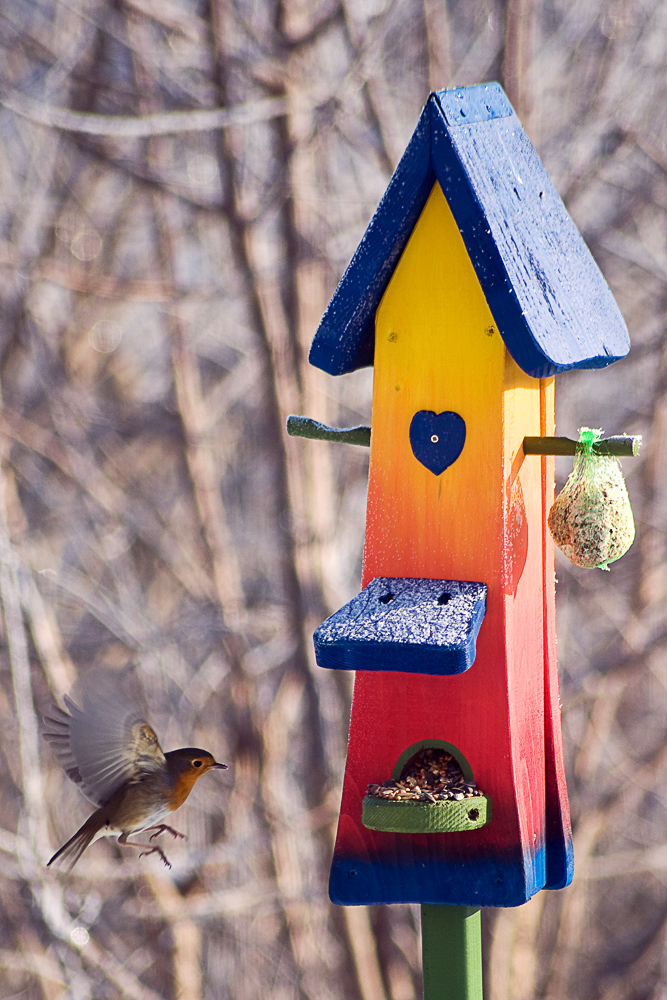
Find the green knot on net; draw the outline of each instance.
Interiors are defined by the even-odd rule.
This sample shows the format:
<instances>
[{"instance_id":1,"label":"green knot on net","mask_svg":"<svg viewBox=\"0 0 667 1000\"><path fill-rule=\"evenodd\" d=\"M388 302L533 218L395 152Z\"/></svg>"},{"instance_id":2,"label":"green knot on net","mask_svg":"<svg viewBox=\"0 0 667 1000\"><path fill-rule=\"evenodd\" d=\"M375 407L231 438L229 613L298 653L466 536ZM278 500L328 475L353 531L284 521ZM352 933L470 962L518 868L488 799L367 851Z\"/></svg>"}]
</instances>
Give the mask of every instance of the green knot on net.
<instances>
[{"instance_id":1,"label":"green knot on net","mask_svg":"<svg viewBox=\"0 0 667 1000\"><path fill-rule=\"evenodd\" d=\"M577 445L577 454L582 454L588 456L593 455L593 446L601 437L603 433L601 429L594 429L586 427L579 428L579 439Z\"/></svg>"}]
</instances>

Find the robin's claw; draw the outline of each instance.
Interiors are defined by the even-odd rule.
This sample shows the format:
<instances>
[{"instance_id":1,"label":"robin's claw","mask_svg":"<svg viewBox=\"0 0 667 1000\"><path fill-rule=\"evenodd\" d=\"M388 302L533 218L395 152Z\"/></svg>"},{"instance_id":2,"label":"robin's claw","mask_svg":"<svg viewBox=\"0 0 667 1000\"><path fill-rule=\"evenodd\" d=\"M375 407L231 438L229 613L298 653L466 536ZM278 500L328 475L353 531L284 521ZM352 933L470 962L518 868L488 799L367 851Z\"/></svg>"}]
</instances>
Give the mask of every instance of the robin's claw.
<instances>
[{"instance_id":1,"label":"robin's claw","mask_svg":"<svg viewBox=\"0 0 667 1000\"><path fill-rule=\"evenodd\" d=\"M172 866L165 854L160 847L156 845L152 845L147 850L140 852L139 858L145 856L149 856L152 854L157 853L167 868L171 870ZM140 846L138 845L132 845L135 846Z\"/></svg>"},{"instance_id":2,"label":"robin's claw","mask_svg":"<svg viewBox=\"0 0 667 1000\"><path fill-rule=\"evenodd\" d=\"M152 834L149 839L151 841L156 837L165 832L169 832L175 839L179 838L187 840L187 836L165 824L161 824L157 826L148 828L149 829L155 829L155 833Z\"/></svg>"}]
</instances>

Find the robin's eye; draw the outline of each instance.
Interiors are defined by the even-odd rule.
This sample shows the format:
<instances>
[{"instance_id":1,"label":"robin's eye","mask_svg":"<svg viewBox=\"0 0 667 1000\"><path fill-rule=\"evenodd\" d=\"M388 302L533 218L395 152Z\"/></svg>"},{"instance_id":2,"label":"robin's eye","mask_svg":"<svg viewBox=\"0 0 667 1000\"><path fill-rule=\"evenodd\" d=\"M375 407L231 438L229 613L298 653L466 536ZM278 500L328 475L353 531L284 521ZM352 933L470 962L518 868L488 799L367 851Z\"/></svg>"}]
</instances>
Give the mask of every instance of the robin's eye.
<instances>
[{"instance_id":1,"label":"robin's eye","mask_svg":"<svg viewBox=\"0 0 667 1000\"><path fill-rule=\"evenodd\" d=\"M191 764L195 767L201 767L203 762L200 760L194 760Z\"/></svg>"}]
</instances>

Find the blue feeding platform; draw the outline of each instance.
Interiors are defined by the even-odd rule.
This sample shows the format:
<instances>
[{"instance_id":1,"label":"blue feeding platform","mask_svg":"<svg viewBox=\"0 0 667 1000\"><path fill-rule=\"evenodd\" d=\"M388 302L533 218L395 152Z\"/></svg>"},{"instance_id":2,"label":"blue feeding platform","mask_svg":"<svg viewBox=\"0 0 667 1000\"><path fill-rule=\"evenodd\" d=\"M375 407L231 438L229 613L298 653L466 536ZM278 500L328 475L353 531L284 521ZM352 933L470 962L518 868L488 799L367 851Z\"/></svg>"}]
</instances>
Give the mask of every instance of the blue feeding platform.
<instances>
[{"instance_id":1,"label":"blue feeding platform","mask_svg":"<svg viewBox=\"0 0 667 1000\"><path fill-rule=\"evenodd\" d=\"M393 671L440 675L455 675L466 671L474 662L476 641L486 610L486 585L482 583L444 580L381 577L374 579L363 591L323 623L313 634L317 664L330 669Z\"/></svg>"}]
</instances>

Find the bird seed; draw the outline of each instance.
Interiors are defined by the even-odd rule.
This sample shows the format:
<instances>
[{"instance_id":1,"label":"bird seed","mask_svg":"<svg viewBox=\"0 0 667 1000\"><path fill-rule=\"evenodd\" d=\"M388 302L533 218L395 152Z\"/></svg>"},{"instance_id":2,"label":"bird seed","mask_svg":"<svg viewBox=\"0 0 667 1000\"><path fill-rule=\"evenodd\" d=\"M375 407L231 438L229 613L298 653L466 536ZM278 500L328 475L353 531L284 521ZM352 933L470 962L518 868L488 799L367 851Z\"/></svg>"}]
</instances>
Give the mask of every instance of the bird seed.
<instances>
[{"instance_id":1,"label":"bird seed","mask_svg":"<svg viewBox=\"0 0 667 1000\"><path fill-rule=\"evenodd\" d=\"M369 783L367 795L387 801L406 801L435 802L451 800L461 800L483 795L474 782L467 782L460 765L454 756L446 751L436 748L426 748L418 753L408 762L399 779L392 779L379 783Z\"/></svg>"}]
</instances>

